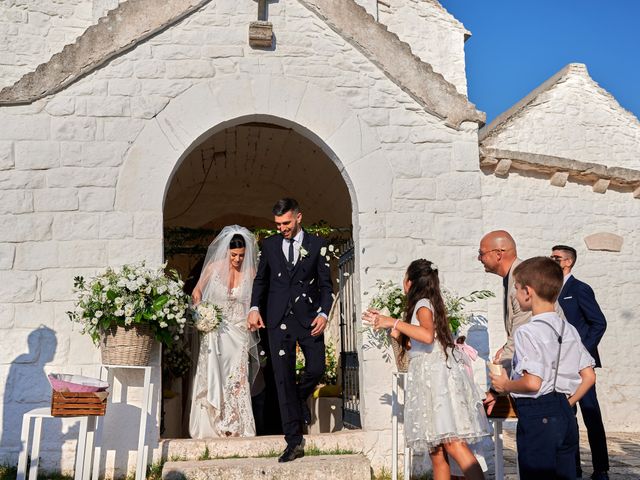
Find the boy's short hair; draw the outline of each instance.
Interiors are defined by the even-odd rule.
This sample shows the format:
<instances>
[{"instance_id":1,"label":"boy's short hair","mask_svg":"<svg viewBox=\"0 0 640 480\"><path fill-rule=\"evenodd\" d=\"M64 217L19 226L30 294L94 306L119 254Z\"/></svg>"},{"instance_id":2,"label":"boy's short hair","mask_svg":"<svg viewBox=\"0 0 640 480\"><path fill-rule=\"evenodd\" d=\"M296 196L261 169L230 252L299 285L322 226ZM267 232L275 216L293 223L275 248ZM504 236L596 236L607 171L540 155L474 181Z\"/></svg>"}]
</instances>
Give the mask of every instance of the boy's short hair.
<instances>
[{"instance_id":1,"label":"boy's short hair","mask_svg":"<svg viewBox=\"0 0 640 480\"><path fill-rule=\"evenodd\" d=\"M514 277L516 282L523 286L527 286L533 289L540 298L549 302L555 302L563 285L564 275L561 267L553 260L547 257L538 256L528 259L517 265L513 272Z\"/></svg>"}]
</instances>

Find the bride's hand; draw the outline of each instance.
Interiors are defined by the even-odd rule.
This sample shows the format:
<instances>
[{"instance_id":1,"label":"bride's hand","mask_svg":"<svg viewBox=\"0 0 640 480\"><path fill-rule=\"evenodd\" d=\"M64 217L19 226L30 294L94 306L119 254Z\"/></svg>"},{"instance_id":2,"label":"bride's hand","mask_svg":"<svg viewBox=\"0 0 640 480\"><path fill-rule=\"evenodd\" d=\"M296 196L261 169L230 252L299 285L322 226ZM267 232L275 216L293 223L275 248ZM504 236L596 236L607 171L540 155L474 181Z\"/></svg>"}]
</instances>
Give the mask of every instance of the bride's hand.
<instances>
[{"instance_id":1,"label":"bride's hand","mask_svg":"<svg viewBox=\"0 0 640 480\"><path fill-rule=\"evenodd\" d=\"M200 290L196 288L192 293L192 302L194 306L198 305L201 301L201 294Z\"/></svg>"}]
</instances>

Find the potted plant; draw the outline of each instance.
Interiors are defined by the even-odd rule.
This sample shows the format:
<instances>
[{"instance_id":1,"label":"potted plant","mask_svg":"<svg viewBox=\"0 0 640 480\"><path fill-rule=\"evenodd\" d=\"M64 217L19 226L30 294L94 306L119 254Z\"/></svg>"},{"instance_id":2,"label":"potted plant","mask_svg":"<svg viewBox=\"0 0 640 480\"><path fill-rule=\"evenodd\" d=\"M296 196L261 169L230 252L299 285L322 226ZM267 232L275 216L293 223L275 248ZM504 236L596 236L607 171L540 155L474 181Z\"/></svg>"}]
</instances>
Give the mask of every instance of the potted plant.
<instances>
[{"instance_id":1,"label":"potted plant","mask_svg":"<svg viewBox=\"0 0 640 480\"><path fill-rule=\"evenodd\" d=\"M165 265L155 269L148 267L143 263L133 265L125 265L118 269L108 268L104 272L86 281L82 276L74 277L74 288L77 294L77 299L74 311L67 312L70 319L82 325L81 333L89 334L96 345L100 344L103 364L119 365L147 365L154 339L168 347L183 334L187 319L188 297L182 290L183 284L175 270L168 275L164 271Z\"/></svg>"}]
</instances>

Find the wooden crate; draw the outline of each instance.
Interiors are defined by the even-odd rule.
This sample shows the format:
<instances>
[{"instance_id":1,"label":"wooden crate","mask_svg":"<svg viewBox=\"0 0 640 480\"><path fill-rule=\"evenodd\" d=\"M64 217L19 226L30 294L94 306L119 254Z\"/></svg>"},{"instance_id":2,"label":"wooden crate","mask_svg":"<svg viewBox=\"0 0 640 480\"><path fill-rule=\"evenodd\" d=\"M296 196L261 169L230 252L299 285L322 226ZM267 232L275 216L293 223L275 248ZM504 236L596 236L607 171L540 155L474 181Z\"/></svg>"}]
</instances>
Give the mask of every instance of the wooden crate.
<instances>
[{"instance_id":1,"label":"wooden crate","mask_svg":"<svg viewBox=\"0 0 640 480\"><path fill-rule=\"evenodd\" d=\"M106 411L107 397L104 393L100 396L93 393L83 393L61 392L53 391L51 403L51 415L55 417L76 416L104 416Z\"/></svg>"}]
</instances>

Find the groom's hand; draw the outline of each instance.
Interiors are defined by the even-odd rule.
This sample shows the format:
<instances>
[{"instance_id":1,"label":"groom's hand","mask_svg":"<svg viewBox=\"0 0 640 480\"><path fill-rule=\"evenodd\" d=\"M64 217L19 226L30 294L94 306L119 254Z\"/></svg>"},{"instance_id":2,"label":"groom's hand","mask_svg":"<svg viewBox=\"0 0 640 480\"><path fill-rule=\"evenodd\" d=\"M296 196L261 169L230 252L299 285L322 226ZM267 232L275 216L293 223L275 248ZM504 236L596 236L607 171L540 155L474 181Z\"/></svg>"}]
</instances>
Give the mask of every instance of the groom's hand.
<instances>
[{"instance_id":1,"label":"groom's hand","mask_svg":"<svg viewBox=\"0 0 640 480\"><path fill-rule=\"evenodd\" d=\"M248 316L247 323L247 327L249 331L253 332L265 326L261 316L258 310L251 310Z\"/></svg>"},{"instance_id":2,"label":"groom's hand","mask_svg":"<svg viewBox=\"0 0 640 480\"><path fill-rule=\"evenodd\" d=\"M321 315L318 315L311 324L313 328L311 332L312 337L313 336L318 336L323 333L326 327L327 323L327 318Z\"/></svg>"}]
</instances>

